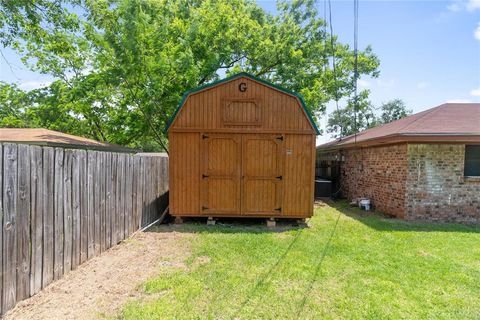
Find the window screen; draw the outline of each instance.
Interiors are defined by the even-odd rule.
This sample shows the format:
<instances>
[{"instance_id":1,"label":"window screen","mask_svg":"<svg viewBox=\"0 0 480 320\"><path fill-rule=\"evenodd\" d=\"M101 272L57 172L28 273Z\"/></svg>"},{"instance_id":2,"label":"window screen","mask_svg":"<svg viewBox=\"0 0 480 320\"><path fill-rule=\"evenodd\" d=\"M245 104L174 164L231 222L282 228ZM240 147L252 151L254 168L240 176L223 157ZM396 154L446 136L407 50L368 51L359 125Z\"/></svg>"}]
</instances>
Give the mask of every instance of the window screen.
<instances>
[{"instance_id":1,"label":"window screen","mask_svg":"<svg viewBox=\"0 0 480 320\"><path fill-rule=\"evenodd\" d=\"M466 145L465 152L465 164L464 175L467 176L480 176L480 145Z\"/></svg>"}]
</instances>

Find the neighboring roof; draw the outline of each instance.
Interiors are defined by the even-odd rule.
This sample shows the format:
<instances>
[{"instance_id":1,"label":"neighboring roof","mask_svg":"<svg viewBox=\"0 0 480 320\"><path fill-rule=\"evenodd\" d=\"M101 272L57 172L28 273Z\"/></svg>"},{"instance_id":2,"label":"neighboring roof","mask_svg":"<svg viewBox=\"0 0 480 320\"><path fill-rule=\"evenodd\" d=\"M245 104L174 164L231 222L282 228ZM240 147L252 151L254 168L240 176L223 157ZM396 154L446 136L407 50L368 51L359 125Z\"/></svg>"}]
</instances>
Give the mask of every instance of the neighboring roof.
<instances>
[{"instance_id":1,"label":"neighboring roof","mask_svg":"<svg viewBox=\"0 0 480 320\"><path fill-rule=\"evenodd\" d=\"M61 147L79 149L87 149L120 152L126 152L133 153L135 150L118 145L105 143L82 137L71 135L56 131L39 128L0 128L0 142L9 142L56 147Z\"/></svg>"},{"instance_id":2,"label":"neighboring roof","mask_svg":"<svg viewBox=\"0 0 480 320\"><path fill-rule=\"evenodd\" d=\"M180 110L188 96L193 93L224 83L241 77L246 77L258 82L276 89L285 93L293 96L297 98L308 117L309 121L318 136L320 134L319 130L312 116L307 107L301 94L294 92L280 86L259 78L245 72L241 72L239 73L214 82L194 88L189 90L184 93L181 100L172 116L170 118L164 130L164 134L168 131L170 127Z\"/></svg>"},{"instance_id":3,"label":"neighboring roof","mask_svg":"<svg viewBox=\"0 0 480 320\"><path fill-rule=\"evenodd\" d=\"M449 141L460 142L475 141L480 142L480 103L447 103L436 107L401 119L384 125L366 130L361 132L356 135L352 135L326 143L317 147L319 149L334 149L360 146L415 141L422 142L445 142Z\"/></svg>"}]
</instances>

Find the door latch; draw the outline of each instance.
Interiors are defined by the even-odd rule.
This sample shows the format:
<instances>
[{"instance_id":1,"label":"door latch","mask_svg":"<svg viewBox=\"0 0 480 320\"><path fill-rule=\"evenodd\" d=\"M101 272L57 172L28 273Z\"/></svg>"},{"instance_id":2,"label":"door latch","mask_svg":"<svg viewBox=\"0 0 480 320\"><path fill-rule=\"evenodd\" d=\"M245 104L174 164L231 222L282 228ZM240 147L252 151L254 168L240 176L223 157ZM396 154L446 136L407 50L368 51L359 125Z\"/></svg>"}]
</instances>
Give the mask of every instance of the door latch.
<instances>
[{"instance_id":1,"label":"door latch","mask_svg":"<svg viewBox=\"0 0 480 320\"><path fill-rule=\"evenodd\" d=\"M280 211L279 212L283 209L280 207L278 208L273 209L276 211Z\"/></svg>"},{"instance_id":2,"label":"door latch","mask_svg":"<svg viewBox=\"0 0 480 320\"><path fill-rule=\"evenodd\" d=\"M276 179L282 180L283 178L283 176L281 175L279 176L277 176Z\"/></svg>"},{"instance_id":3,"label":"door latch","mask_svg":"<svg viewBox=\"0 0 480 320\"><path fill-rule=\"evenodd\" d=\"M210 175L202 174L202 178L208 178L209 176Z\"/></svg>"},{"instance_id":4,"label":"door latch","mask_svg":"<svg viewBox=\"0 0 480 320\"><path fill-rule=\"evenodd\" d=\"M210 208L203 206L201 208L203 212L203 210L207 210Z\"/></svg>"}]
</instances>

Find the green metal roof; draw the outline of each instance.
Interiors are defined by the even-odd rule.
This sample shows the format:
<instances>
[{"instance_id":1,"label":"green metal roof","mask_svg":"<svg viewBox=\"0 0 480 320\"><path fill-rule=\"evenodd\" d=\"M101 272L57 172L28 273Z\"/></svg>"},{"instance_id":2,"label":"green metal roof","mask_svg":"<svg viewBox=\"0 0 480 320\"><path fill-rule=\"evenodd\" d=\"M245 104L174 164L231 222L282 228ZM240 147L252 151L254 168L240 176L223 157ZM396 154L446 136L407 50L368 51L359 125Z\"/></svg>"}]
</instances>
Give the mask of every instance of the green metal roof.
<instances>
[{"instance_id":1,"label":"green metal roof","mask_svg":"<svg viewBox=\"0 0 480 320\"><path fill-rule=\"evenodd\" d=\"M164 134L168 131L170 127L180 110L188 96L191 94L219 84L227 82L234 79L242 77L246 77L254 80L263 84L274 88L278 90L288 94L294 96L299 100L302 107L307 115L310 122L316 133L316 136L320 134L319 130L311 114L307 108L305 102L303 98L300 94L287 89L267 81L254 76L246 72L242 72L237 74L227 77L223 79L212 82L189 90L184 93L181 100L172 116L170 118L164 130Z\"/></svg>"}]
</instances>

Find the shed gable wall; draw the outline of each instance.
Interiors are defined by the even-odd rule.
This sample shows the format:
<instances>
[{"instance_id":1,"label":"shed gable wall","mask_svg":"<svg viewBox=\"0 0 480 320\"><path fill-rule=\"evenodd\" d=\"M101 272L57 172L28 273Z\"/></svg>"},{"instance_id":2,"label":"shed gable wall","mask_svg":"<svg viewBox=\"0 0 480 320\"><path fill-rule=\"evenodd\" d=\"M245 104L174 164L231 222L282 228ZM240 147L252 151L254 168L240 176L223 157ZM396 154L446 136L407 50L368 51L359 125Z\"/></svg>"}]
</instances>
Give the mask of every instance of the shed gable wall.
<instances>
[{"instance_id":1,"label":"shed gable wall","mask_svg":"<svg viewBox=\"0 0 480 320\"><path fill-rule=\"evenodd\" d=\"M296 133L304 133L311 134L315 132L305 112L296 97L246 77L240 77L189 95L185 101L170 129L174 131L214 130L218 132L224 131L273 132L281 132L296 131ZM246 87L245 91L241 91L241 87Z\"/></svg>"}]
</instances>

